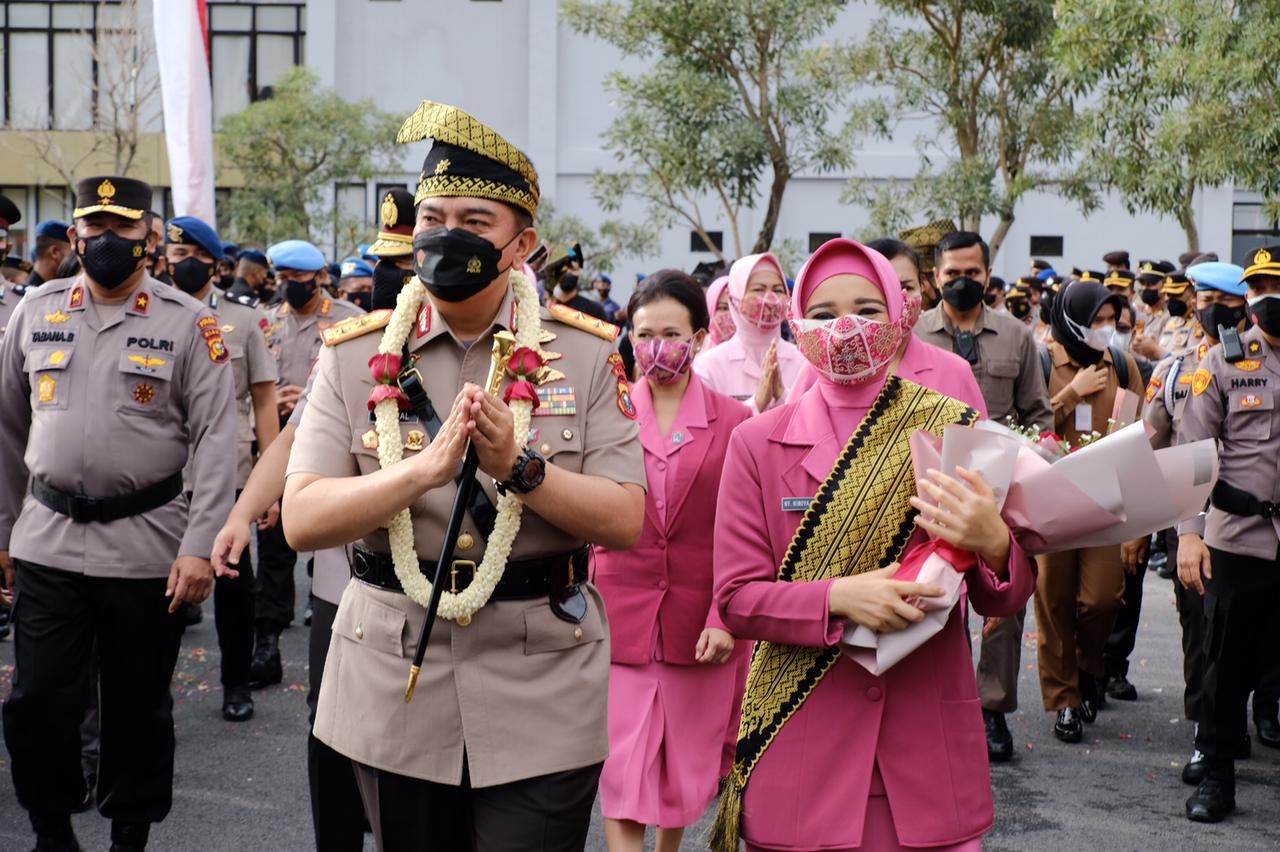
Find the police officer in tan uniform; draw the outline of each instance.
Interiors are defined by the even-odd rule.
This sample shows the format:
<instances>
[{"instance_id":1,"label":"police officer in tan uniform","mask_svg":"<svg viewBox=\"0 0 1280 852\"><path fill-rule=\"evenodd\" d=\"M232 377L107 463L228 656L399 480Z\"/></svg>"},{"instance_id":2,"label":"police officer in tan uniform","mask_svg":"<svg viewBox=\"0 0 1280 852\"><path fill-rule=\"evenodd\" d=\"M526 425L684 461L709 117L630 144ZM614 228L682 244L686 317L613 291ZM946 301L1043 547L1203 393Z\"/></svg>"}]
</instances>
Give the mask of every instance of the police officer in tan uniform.
<instances>
[{"instance_id":1,"label":"police officer in tan uniform","mask_svg":"<svg viewBox=\"0 0 1280 852\"><path fill-rule=\"evenodd\" d=\"M46 283L26 296L14 316L0 351L0 564L10 589L16 577L16 670L12 695L4 706L4 727L19 802L28 810L42 850L78 849L68 816L86 795L79 735L91 650L99 657L100 753L96 794L100 812L112 820L112 849L122 852L144 848L151 823L162 820L171 808L174 740L170 685L182 628L172 614L183 601L198 603L209 595L215 576L209 560L213 539L233 500L236 429L230 356L217 319L196 300L147 276L142 265L151 239L144 215L152 196L150 185L123 177L97 177L80 182L71 242L85 269L81 276ZM194 491L183 497L183 469L190 459Z\"/></svg>"},{"instance_id":2,"label":"police officer in tan uniform","mask_svg":"<svg viewBox=\"0 0 1280 852\"><path fill-rule=\"evenodd\" d=\"M170 220L165 227L166 257L174 286L206 305L218 317L231 360L239 434L236 461L236 490L243 489L253 465L254 440L264 450L279 434L275 398L276 366L265 345L266 318L262 313L227 296L215 287L216 260L223 249L215 229L195 217L184 216ZM238 566L238 576L220 577L214 591L215 622L221 654L222 716L229 722L248 721L255 711L250 691L250 665L254 641L253 564L246 558Z\"/></svg>"},{"instance_id":3,"label":"police officer in tan uniform","mask_svg":"<svg viewBox=\"0 0 1280 852\"><path fill-rule=\"evenodd\" d=\"M1179 441L1213 439L1219 442L1219 472L1207 514L1179 524L1179 580L1204 596L1206 655L1196 747L1205 757L1207 773L1185 805L1189 820L1218 823L1235 810L1235 761L1247 732L1247 701L1249 693L1273 690L1275 674L1280 671L1280 619L1276 618L1276 601L1280 599L1280 479L1275 475L1280 458L1280 404L1276 397L1280 382L1280 248L1257 249L1245 271L1249 308L1256 325L1239 336L1239 347L1230 352L1225 342L1210 349L1192 377L1192 394L1183 415Z\"/></svg>"},{"instance_id":4,"label":"police officer in tan uniform","mask_svg":"<svg viewBox=\"0 0 1280 852\"><path fill-rule=\"evenodd\" d=\"M401 316L369 315L330 329L292 452L285 498L286 531L296 547L328 547L359 539L353 573L336 616L315 726L316 737L352 759L379 849L582 850L606 745L608 634L602 599L585 580L585 544L626 549L638 538L643 518L644 465L629 390L613 341L617 328L561 308L531 314L533 284L516 271L538 242L531 224L538 201L537 176L526 157L492 130L454 107L425 101L400 131L401 142L433 138L416 195L415 270L428 291L420 307ZM501 577L487 605L436 619L414 702L406 703L402 693L425 608L401 592L403 575L421 597L415 568L431 578L457 491L454 480L468 437L477 449L485 500L498 501L494 480L525 507ZM376 386L369 363L382 340L406 333L402 385L415 401L394 428L406 460L382 469L378 453L383 439L370 422L369 399ZM486 537L483 505L470 504L445 581L462 595L486 571L485 555L509 524L501 501L493 538ZM486 382L495 332L542 340L542 359L519 358L526 379L493 398L475 387ZM411 512L413 545L421 565L394 565L385 523L405 507ZM538 406L526 434L514 435L512 405L536 393ZM398 310L414 309L420 285L413 281ZM434 419L420 402L423 393L434 403Z\"/></svg>"},{"instance_id":5,"label":"police officer in tan uniform","mask_svg":"<svg viewBox=\"0 0 1280 852\"><path fill-rule=\"evenodd\" d=\"M1185 353L1196 348L1200 343L1203 333L1195 317L1192 302L1194 297L1189 278L1185 273L1168 275L1161 287L1167 301L1166 308L1169 318L1164 324L1158 341L1159 357Z\"/></svg>"},{"instance_id":6,"label":"police officer in tan uniform","mask_svg":"<svg viewBox=\"0 0 1280 852\"><path fill-rule=\"evenodd\" d=\"M365 313L351 302L334 299L323 289L328 277L324 256L313 244L299 240L288 240L269 247L268 252L283 299L268 311L267 344L276 359L278 371L277 406L281 428L287 422L305 386L311 368L322 345L322 333L338 321ZM250 677L257 687L281 682L283 675L278 636L294 621L296 553L286 542L279 524L259 530L259 558L256 604L256 638Z\"/></svg>"}]
</instances>

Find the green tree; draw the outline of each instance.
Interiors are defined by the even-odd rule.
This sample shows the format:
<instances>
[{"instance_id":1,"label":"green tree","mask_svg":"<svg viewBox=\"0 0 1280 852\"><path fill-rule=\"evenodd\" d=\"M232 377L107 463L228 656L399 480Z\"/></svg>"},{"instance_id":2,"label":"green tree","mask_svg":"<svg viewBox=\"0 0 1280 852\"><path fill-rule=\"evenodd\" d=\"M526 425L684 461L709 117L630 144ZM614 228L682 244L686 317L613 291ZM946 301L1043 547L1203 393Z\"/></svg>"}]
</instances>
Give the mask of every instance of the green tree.
<instances>
[{"instance_id":1,"label":"green tree","mask_svg":"<svg viewBox=\"0 0 1280 852\"><path fill-rule=\"evenodd\" d=\"M1074 103L1086 90L1056 71L1057 59L1053 52L1055 31L1054 0L880 0L881 13L860 43L844 50L844 65L856 85L869 86L873 94L855 105L850 124L874 129L883 139L896 139L906 126L924 127L913 138L922 165L910 182L855 179L845 197L869 208L881 233L900 226L913 214L957 218L962 228L976 230L983 215L995 215L998 221L989 243L996 253L1016 218L1018 204L1031 190L1052 190L1088 211L1098 206L1097 194L1075 162L1079 135Z\"/></svg>"},{"instance_id":2,"label":"green tree","mask_svg":"<svg viewBox=\"0 0 1280 852\"><path fill-rule=\"evenodd\" d=\"M537 219L535 223L540 239L552 245L579 243L583 248L585 265L595 271L613 273L619 261L628 258L642 258L658 249L659 229L653 222L634 224L606 219L595 229L573 214L560 214L550 199L544 198L540 201Z\"/></svg>"},{"instance_id":3,"label":"green tree","mask_svg":"<svg viewBox=\"0 0 1280 852\"><path fill-rule=\"evenodd\" d=\"M787 184L798 172L826 172L852 165L848 130L831 130L832 117L838 113L847 95L830 60L832 48L817 42L836 20L843 3L823 0L566 0L563 9L566 22L578 32L605 40L629 59L643 61L648 71L612 73L607 84L616 96L618 114L603 140L619 164L619 171L597 173L594 185L597 200L607 210L617 210L625 196L641 198L660 223L683 222L700 234L710 250L708 209L718 209L728 222L734 254L744 254L741 212L756 205L763 183L767 200L762 223L750 250L765 251L772 245Z\"/></svg>"},{"instance_id":4,"label":"green tree","mask_svg":"<svg viewBox=\"0 0 1280 852\"><path fill-rule=\"evenodd\" d=\"M232 235L266 243L291 238L317 239L329 235L337 247L355 226L367 231L367 222L347 222L333 214L335 184L367 181L382 173L397 172L395 138L401 118L378 110L371 100L349 103L332 90L321 87L316 75L299 66L286 73L269 99L256 102L243 111L223 119L216 143L223 162L241 172L245 186L233 192L225 205Z\"/></svg>"}]
</instances>

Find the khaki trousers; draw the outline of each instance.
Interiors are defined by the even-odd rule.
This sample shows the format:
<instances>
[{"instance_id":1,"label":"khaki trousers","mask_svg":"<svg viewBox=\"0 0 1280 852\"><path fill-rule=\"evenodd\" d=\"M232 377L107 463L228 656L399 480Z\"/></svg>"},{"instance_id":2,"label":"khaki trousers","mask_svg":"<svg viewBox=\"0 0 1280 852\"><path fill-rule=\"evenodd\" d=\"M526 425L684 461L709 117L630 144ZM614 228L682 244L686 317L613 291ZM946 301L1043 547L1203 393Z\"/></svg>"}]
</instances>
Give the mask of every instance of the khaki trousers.
<instances>
[{"instance_id":1,"label":"khaki trousers","mask_svg":"<svg viewBox=\"0 0 1280 852\"><path fill-rule=\"evenodd\" d=\"M1035 605L1038 633L1038 661L1044 709L1050 711L1080 707L1079 677L1082 672L1101 678L1104 670L1103 652L1121 604L1124 585L1124 571L1118 546L1088 548L1037 556L1039 568Z\"/></svg>"}]
</instances>

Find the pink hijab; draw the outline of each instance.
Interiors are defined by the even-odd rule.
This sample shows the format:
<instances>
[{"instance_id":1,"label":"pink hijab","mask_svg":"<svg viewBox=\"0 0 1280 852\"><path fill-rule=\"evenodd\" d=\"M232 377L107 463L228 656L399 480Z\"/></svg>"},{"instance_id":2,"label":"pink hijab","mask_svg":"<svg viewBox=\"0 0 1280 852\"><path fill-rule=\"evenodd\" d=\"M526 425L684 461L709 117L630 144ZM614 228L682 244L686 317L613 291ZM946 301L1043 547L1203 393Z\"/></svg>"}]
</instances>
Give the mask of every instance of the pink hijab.
<instances>
[{"instance_id":1,"label":"pink hijab","mask_svg":"<svg viewBox=\"0 0 1280 852\"><path fill-rule=\"evenodd\" d=\"M736 327L735 337L739 339L748 357L758 364L762 362L772 341L781 337L781 326L772 330L766 331L747 321L740 313L736 303L741 301L745 296L750 277L754 271L762 265L772 267L785 283L786 275L777 259L771 252L744 256L733 263L728 276L728 289L730 296L730 311Z\"/></svg>"},{"instance_id":2,"label":"pink hijab","mask_svg":"<svg viewBox=\"0 0 1280 852\"><path fill-rule=\"evenodd\" d=\"M729 276L722 276L715 279L710 285L706 293L706 301L709 322L711 322L709 329L709 343L711 347L722 343L729 338L720 334L713 321L716 315L719 299L729 282Z\"/></svg>"},{"instance_id":3,"label":"pink hijab","mask_svg":"<svg viewBox=\"0 0 1280 852\"><path fill-rule=\"evenodd\" d=\"M885 298L890 321L896 323L901 321L904 308L903 296L898 276L891 263L881 254L850 239L838 238L823 244L808 260L797 277L791 300L791 314L794 319L802 319L811 294L821 284L835 275L852 274L866 278L878 287Z\"/></svg>"}]
</instances>

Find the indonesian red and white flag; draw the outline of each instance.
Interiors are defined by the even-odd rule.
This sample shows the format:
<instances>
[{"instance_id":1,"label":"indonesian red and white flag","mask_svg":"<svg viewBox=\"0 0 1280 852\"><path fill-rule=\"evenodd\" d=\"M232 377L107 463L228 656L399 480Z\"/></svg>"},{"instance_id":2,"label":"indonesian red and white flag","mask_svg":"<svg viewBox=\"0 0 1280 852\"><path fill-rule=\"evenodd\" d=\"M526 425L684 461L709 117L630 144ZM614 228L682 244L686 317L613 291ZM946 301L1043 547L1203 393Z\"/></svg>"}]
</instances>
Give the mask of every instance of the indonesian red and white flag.
<instances>
[{"instance_id":1,"label":"indonesian red and white flag","mask_svg":"<svg viewBox=\"0 0 1280 852\"><path fill-rule=\"evenodd\" d=\"M158 63L161 81L164 122L175 215L194 215L212 225L215 221L212 101L208 54L207 0L165 0L152 5Z\"/></svg>"}]
</instances>

